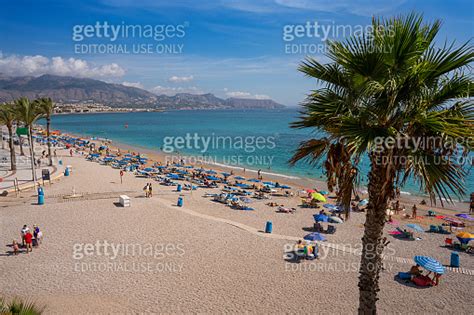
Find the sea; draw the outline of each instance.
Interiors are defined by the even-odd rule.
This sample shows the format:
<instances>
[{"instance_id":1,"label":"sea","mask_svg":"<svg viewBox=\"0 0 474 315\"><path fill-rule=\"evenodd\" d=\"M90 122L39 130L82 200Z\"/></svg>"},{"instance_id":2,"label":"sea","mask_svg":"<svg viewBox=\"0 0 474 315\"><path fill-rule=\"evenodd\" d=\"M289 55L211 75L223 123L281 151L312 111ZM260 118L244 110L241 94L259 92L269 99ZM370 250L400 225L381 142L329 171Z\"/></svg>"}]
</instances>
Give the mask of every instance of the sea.
<instances>
[{"instance_id":1,"label":"sea","mask_svg":"<svg viewBox=\"0 0 474 315\"><path fill-rule=\"evenodd\" d=\"M271 173L290 178L306 178L325 181L324 169L321 162L312 166L304 160L291 167L288 162L301 141L322 136L321 132L317 130L291 128L290 123L298 119L300 114L295 107L281 110L202 110L151 112L69 114L54 115L51 128L87 137L109 139L115 142L135 147L161 151L168 156L186 156L195 162L202 162L252 170L260 170L264 173ZM361 186L367 185L367 176L369 168L368 158L364 157L359 166ZM424 195L415 181L409 181L402 189L403 194ZM468 194L474 191L474 176L471 171L472 163L468 163L468 175L466 179L466 190Z\"/></svg>"}]
</instances>

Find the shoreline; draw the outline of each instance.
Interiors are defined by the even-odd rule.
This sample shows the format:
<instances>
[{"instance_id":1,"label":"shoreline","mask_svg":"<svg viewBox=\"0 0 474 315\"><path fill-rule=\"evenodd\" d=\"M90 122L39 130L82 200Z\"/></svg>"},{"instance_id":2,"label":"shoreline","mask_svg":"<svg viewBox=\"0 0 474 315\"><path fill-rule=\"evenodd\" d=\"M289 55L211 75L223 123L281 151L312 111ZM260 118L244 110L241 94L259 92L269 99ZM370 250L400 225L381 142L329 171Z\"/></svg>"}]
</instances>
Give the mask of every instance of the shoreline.
<instances>
[{"instance_id":1,"label":"shoreline","mask_svg":"<svg viewBox=\"0 0 474 315\"><path fill-rule=\"evenodd\" d=\"M148 156L150 162L159 162L166 163L167 160L178 162L181 158L188 162L192 155L180 154L176 154L168 155L158 149L152 149L138 145L132 145L111 139L85 135L60 130L61 134L89 140L96 143L104 143L106 140L111 150L126 152L139 152ZM439 211L448 210L446 211L468 212L470 204L466 201L454 201L451 203L444 201L444 206L441 206L439 199L436 204L432 204L427 196L420 196L405 191L401 191L400 202L407 210L411 209L412 205L416 204L419 209L424 210L434 209ZM295 176L266 171L262 170L261 173L266 181L278 182L290 186L298 191L316 187L320 190L328 190L326 182L322 180ZM245 168L237 166L226 165L222 163L210 163L202 162L194 164L220 172L226 172L233 171L235 176L241 176L248 177L250 172L255 178L258 171L250 168ZM367 198L367 187L361 186L357 188L361 199ZM419 205L422 200L426 201L427 205ZM44 129L44 125L39 127Z\"/></svg>"}]
</instances>

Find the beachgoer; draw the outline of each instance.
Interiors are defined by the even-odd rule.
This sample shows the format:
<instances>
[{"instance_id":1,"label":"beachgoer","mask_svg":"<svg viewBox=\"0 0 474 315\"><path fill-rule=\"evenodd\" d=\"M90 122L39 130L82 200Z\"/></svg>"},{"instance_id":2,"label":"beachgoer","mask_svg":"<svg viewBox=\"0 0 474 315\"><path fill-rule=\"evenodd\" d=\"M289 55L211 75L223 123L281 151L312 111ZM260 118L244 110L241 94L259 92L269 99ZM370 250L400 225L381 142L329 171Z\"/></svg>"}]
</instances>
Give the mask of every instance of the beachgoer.
<instances>
[{"instance_id":1,"label":"beachgoer","mask_svg":"<svg viewBox=\"0 0 474 315\"><path fill-rule=\"evenodd\" d=\"M34 238L36 241L36 246L39 246L41 242L42 238L42 232L39 227L40 226L34 225L33 228L33 234Z\"/></svg>"},{"instance_id":2,"label":"beachgoer","mask_svg":"<svg viewBox=\"0 0 474 315\"><path fill-rule=\"evenodd\" d=\"M71 158L73 156L73 152L72 147L69 151Z\"/></svg>"},{"instance_id":3,"label":"beachgoer","mask_svg":"<svg viewBox=\"0 0 474 315\"><path fill-rule=\"evenodd\" d=\"M258 179L261 179L261 169L259 169L257 173L258 175Z\"/></svg>"},{"instance_id":4,"label":"beachgoer","mask_svg":"<svg viewBox=\"0 0 474 315\"><path fill-rule=\"evenodd\" d=\"M25 224L21 230L22 246L25 246L25 235L29 230L28 226Z\"/></svg>"},{"instance_id":5,"label":"beachgoer","mask_svg":"<svg viewBox=\"0 0 474 315\"><path fill-rule=\"evenodd\" d=\"M28 254L31 250L32 252L32 242L33 236L29 230L25 233L24 239L26 246L26 250Z\"/></svg>"},{"instance_id":6,"label":"beachgoer","mask_svg":"<svg viewBox=\"0 0 474 315\"><path fill-rule=\"evenodd\" d=\"M153 189L152 188L152 184L151 183L147 184L149 185L149 192L148 192L150 199L152 197L152 193Z\"/></svg>"},{"instance_id":7,"label":"beachgoer","mask_svg":"<svg viewBox=\"0 0 474 315\"><path fill-rule=\"evenodd\" d=\"M416 205L413 205L412 212L412 218L415 219L416 219L417 215L417 209Z\"/></svg>"},{"instance_id":8,"label":"beachgoer","mask_svg":"<svg viewBox=\"0 0 474 315\"><path fill-rule=\"evenodd\" d=\"M12 242L12 246L14 255L18 255L19 251L19 246L17 242L15 241L17 240L13 240Z\"/></svg>"},{"instance_id":9,"label":"beachgoer","mask_svg":"<svg viewBox=\"0 0 474 315\"><path fill-rule=\"evenodd\" d=\"M442 275L437 273L434 273L432 280L434 286L437 286L439 284L439 280Z\"/></svg>"},{"instance_id":10,"label":"beachgoer","mask_svg":"<svg viewBox=\"0 0 474 315\"><path fill-rule=\"evenodd\" d=\"M412 278L419 276L422 274L422 270L421 270L419 265L417 264L413 266L412 266L409 272L412 276Z\"/></svg>"},{"instance_id":11,"label":"beachgoer","mask_svg":"<svg viewBox=\"0 0 474 315\"><path fill-rule=\"evenodd\" d=\"M149 187L148 182L145 187L143 189L145 193L145 197L148 198L149 196Z\"/></svg>"}]
</instances>

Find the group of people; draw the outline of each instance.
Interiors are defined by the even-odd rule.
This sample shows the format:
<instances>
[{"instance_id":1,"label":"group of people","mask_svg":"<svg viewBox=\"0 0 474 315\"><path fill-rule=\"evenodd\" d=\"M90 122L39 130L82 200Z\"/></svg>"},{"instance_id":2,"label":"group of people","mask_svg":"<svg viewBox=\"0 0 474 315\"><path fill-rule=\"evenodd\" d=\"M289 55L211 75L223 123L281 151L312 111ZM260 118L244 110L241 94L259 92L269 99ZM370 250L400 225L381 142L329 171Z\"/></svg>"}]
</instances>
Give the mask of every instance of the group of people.
<instances>
[{"instance_id":1,"label":"group of people","mask_svg":"<svg viewBox=\"0 0 474 315\"><path fill-rule=\"evenodd\" d=\"M20 233L21 235L21 248L26 248L26 254L32 251L33 247L37 247L41 244L43 236L42 232L38 225L33 225L33 228L31 229L25 224L22 228ZM13 251L14 255L17 255L20 251L20 244L14 239L12 243Z\"/></svg>"},{"instance_id":2,"label":"group of people","mask_svg":"<svg viewBox=\"0 0 474 315\"><path fill-rule=\"evenodd\" d=\"M435 273L434 271L432 278L430 278L430 276L432 273L431 271L426 275L423 276L422 271L420 268L420 265L416 264L417 265L412 266L409 272L411 276L411 281L418 277L424 277L431 280L431 284L435 286L437 286L439 283L439 279L440 281L441 274Z\"/></svg>"},{"instance_id":3,"label":"group of people","mask_svg":"<svg viewBox=\"0 0 474 315\"><path fill-rule=\"evenodd\" d=\"M298 256L299 257L303 257L307 259L314 259L318 257L318 249L317 245L312 243L308 243L302 240L299 240L296 245L295 252Z\"/></svg>"},{"instance_id":4,"label":"group of people","mask_svg":"<svg viewBox=\"0 0 474 315\"><path fill-rule=\"evenodd\" d=\"M151 183L147 183L143 189L145 193L145 197L147 198L151 198L152 196L153 190L152 185Z\"/></svg>"}]
</instances>

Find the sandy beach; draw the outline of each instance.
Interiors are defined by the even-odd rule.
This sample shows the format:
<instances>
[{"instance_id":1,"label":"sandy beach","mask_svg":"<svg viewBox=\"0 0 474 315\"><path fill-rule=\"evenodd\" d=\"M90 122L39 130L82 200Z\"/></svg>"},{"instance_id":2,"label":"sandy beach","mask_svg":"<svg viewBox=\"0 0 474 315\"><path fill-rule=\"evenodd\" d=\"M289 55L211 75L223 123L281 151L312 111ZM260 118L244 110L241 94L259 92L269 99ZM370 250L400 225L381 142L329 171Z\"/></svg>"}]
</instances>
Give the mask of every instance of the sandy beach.
<instances>
[{"instance_id":1,"label":"sandy beach","mask_svg":"<svg viewBox=\"0 0 474 315\"><path fill-rule=\"evenodd\" d=\"M138 178L127 172L120 183L119 170L86 160L80 155L68 156L68 150L58 152L64 164L72 166L72 174L45 188L45 205L36 205L35 191L23 191L20 197L11 196L0 199L1 243L3 247L0 266L3 282L1 294L9 298L16 296L27 297L46 307L46 314L205 313L335 313L356 313L358 301L357 279L359 258L357 250L363 231L364 213L352 213L350 221L337 225L337 232L320 245L320 259L295 263L288 255L295 242L307 234L314 221L312 215L319 210L299 208L300 198L273 197L271 201L298 209L294 214L278 213L262 199L251 204L255 211L238 211L204 197L205 193L217 193L216 189L175 192L175 187L167 187L145 178ZM446 235L422 233L420 241L406 241L387 236L391 243L386 250L385 270L381 274L381 288L378 309L381 314L406 313L446 313L467 314L474 306L471 298L474 273L473 256L460 251L461 269L448 269L439 286L421 289L393 278L400 271L408 271L414 255L429 255L449 266L451 251L443 246ZM29 254L10 255L12 239L19 239L20 229L24 224L40 226L44 234L43 243ZM118 195L129 195L132 207L117 207ZM145 198L142 189L147 182L153 182L154 194L152 198ZM273 234L262 233L268 220L273 221ZM416 222L426 229L430 221L420 217ZM179 195L184 199L184 207L175 206ZM396 217L400 224L412 222ZM394 226L386 225L385 232L393 230ZM77 196L66 198L74 191ZM472 224L464 230L472 231Z\"/></svg>"}]
</instances>

